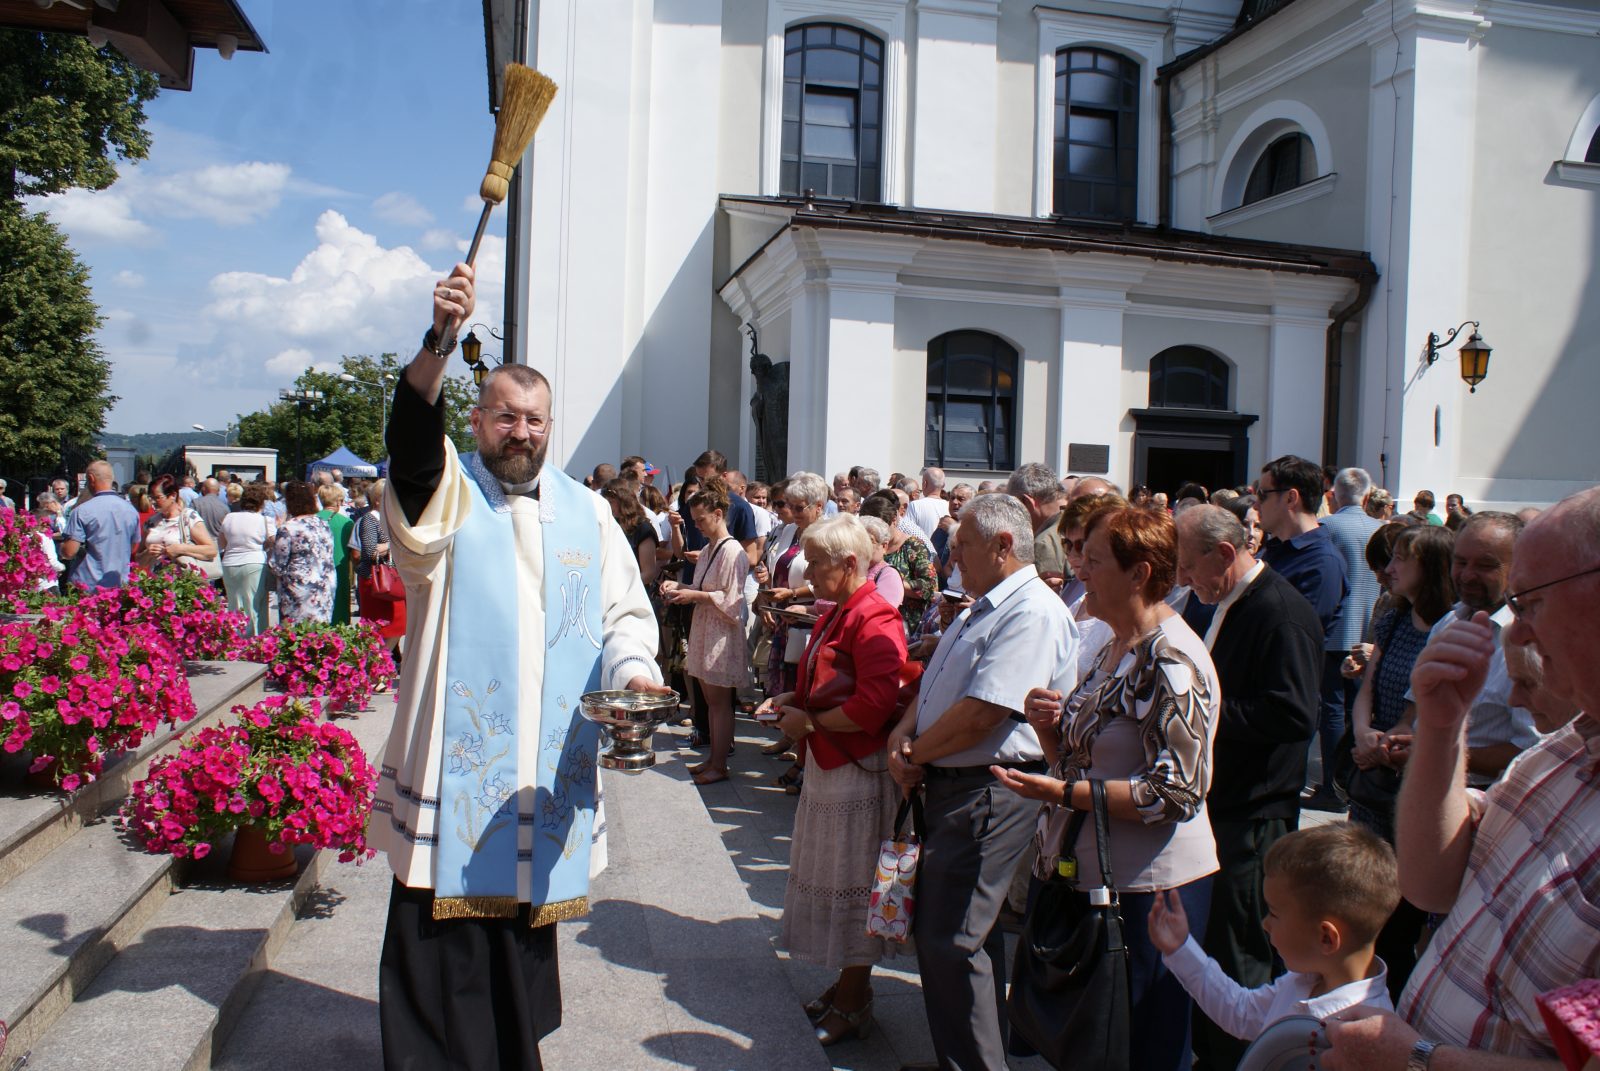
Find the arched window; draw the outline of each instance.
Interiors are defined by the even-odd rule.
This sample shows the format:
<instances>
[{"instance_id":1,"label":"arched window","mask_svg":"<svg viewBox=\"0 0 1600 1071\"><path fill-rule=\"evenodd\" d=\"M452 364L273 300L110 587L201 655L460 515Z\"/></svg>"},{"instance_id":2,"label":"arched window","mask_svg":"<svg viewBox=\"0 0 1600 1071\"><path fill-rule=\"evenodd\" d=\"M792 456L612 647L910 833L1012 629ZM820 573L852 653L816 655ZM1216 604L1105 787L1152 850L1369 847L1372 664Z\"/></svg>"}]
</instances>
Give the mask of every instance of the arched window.
<instances>
[{"instance_id":1,"label":"arched window","mask_svg":"<svg viewBox=\"0 0 1600 1071\"><path fill-rule=\"evenodd\" d=\"M1130 220L1135 218L1137 198L1139 65L1116 53L1094 48L1064 48L1056 53L1053 177L1053 202L1056 215Z\"/></svg>"},{"instance_id":2,"label":"arched window","mask_svg":"<svg viewBox=\"0 0 1600 1071\"><path fill-rule=\"evenodd\" d=\"M780 193L796 197L811 189L819 196L873 202L881 200L883 48L881 40L846 25L810 24L788 29L785 38L782 135L780 165Z\"/></svg>"},{"instance_id":3,"label":"arched window","mask_svg":"<svg viewBox=\"0 0 1600 1071\"><path fill-rule=\"evenodd\" d=\"M928 348L925 450L926 464L944 467L990 470L1009 470L1015 467L1015 411L1018 352L997 336L977 331L956 331L931 340Z\"/></svg>"},{"instance_id":4,"label":"arched window","mask_svg":"<svg viewBox=\"0 0 1600 1071\"><path fill-rule=\"evenodd\" d=\"M1192 346L1176 346L1159 353L1150 360L1149 407L1218 410L1229 410L1229 367L1225 361L1206 350Z\"/></svg>"},{"instance_id":5,"label":"arched window","mask_svg":"<svg viewBox=\"0 0 1600 1071\"><path fill-rule=\"evenodd\" d=\"M1289 190L1318 177L1313 142L1304 133L1296 131L1280 137L1270 143L1256 162L1246 182L1241 204L1250 204Z\"/></svg>"}]
</instances>

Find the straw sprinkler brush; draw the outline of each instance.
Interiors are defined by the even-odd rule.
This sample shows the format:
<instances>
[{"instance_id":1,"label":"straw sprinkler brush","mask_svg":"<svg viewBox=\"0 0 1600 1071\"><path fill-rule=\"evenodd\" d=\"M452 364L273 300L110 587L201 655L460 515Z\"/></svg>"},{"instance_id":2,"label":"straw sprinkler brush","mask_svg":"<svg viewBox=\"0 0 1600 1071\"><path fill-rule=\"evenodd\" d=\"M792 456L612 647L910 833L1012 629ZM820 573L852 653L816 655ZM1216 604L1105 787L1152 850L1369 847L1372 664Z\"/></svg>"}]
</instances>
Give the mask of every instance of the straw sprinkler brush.
<instances>
[{"instance_id":1,"label":"straw sprinkler brush","mask_svg":"<svg viewBox=\"0 0 1600 1071\"><path fill-rule=\"evenodd\" d=\"M494 207L504 202L514 170L522 158L534 134L544 117L557 91L557 86L550 78L527 66L509 62L504 70L502 103L497 115L491 158L480 188L484 207L466 257L466 263L472 266Z\"/></svg>"}]
</instances>

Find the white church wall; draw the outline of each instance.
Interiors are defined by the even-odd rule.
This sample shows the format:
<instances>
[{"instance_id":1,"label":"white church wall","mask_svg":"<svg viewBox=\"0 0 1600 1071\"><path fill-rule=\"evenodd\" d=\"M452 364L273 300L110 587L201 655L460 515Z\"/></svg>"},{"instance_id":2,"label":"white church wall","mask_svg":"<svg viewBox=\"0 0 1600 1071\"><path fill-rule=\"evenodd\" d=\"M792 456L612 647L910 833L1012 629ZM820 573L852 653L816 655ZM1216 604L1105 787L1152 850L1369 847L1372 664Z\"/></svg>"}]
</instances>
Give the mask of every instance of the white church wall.
<instances>
[{"instance_id":1,"label":"white church wall","mask_svg":"<svg viewBox=\"0 0 1600 1071\"><path fill-rule=\"evenodd\" d=\"M1458 221L1470 234L1467 303L1461 314L1481 321L1484 338L1495 347L1487 380L1472 394L1457 381L1453 403L1459 414L1458 467L1451 487L1475 503L1514 505L1546 503L1600 480L1600 427L1594 419L1594 401L1600 398L1600 363L1594 359L1600 326L1600 186L1563 183L1554 163L1568 153L1573 125L1600 91L1600 42L1593 34L1557 33L1497 25L1486 35L1481 54L1471 210ZM1454 348L1441 358L1453 377L1459 364ZM1600 12L1589 11L1589 18L1600 31Z\"/></svg>"}]
</instances>

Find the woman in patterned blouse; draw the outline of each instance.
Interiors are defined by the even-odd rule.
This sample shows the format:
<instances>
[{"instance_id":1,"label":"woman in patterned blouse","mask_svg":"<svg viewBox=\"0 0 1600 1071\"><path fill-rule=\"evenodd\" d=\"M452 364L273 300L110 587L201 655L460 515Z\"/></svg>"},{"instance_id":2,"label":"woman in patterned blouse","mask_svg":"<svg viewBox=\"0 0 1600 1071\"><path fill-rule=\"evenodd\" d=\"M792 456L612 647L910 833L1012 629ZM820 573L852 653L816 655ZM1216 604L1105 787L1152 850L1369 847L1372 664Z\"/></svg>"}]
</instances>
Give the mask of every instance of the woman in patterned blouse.
<instances>
[{"instance_id":1,"label":"woman in patterned blouse","mask_svg":"<svg viewBox=\"0 0 1600 1071\"><path fill-rule=\"evenodd\" d=\"M278 527L269 562L277 581L279 618L281 623L308 621L330 622L337 583L332 535L327 523L316 515L318 503L311 485L302 481L289 481L282 488L289 519Z\"/></svg>"},{"instance_id":2,"label":"woman in patterned blouse","mask_svg":"<svg viewBox=\"0 0 1600 1071\"><path fill-rule=\"evenodd\" d=\"M896 525L900 508L898 497L891 491L880 491L868 496L862 503L860 513L861 517L874 517L887 524L890 534L890 544L883 560L899 573L903 587L903 597L898 607L910 640L918 638L924 612L936 597L939 589L937 573L933 564L928 544L898 529Z\"/></svg>"},{"instance_id":3,"label":"woman in patterned blouse","mask_svg":"<svg viewBox=\"0 0 1600 1071\"><path fill-rule=\"evenodd\" d=\"M1176 538L1173 522L1165 513L1122 507L1090 516L1079 577L1084 583L1087 612L1110 626L1113 636L1071 698L1040 688L1028 694L1026 713L1052 766L1052 776L999 770L998 780L1021 795L1041 800L1036 875L1054 874L1072 812L1092 809L1091 780L1104 782L1110 821L1108 852L1126 929L1132 995L1130 1065L1143 1071L1186 1071L1190 1066L1190 999L1147 936L1147 916L1156 896L1170 889L1179 893L1197 941L1203 941L1217 856L1204 802L1211 779L1211 747L1219 713L1220 689L1206 645L1164 601L1176 576ZM1086 821L1069 853L1076 859L1079 890L1093 889L1102 882L1093 821Z\"/></svg>"}]
</instances>

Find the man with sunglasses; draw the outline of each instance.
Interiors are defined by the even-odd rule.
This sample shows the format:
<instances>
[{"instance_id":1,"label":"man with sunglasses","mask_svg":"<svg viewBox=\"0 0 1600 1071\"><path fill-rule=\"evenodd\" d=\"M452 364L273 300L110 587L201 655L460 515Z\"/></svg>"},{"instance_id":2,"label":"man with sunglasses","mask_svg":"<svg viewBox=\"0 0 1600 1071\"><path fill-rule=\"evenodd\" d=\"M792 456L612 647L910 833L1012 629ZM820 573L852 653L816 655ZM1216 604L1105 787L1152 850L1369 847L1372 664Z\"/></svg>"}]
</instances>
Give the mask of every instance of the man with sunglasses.
<instances>
[{"instance_id":1,"label":"man with sunglasses","mask_svg":"<svg viewBox=\"0 0 1600 1071\"><path fill-rule=\"evenodd\" d=\"M474 305L472 268L461 264L433 290L433 324L395 390L388 432L390 492L382 500L393 560L405 583L409 628L395 721L382 764L370 834L395 873L380 966L380 1019L386 1069L541 1067L538 1040L561 1024L554 922L587 912L589 878L604 865L604 821L597 794L598 732L577 713L582 694L598 688L663 693L655 661L657 628L633 552L605 500L546 462L553 422L551 384L527 365L506 363L484 377L469 421L479 449L461 457L446 436L442 385L456 327L469 320Z\"/></svg>"},{"instance_id":2,"label":"man with sunglasses","mask_svg":"<svg viewBox=\"0 0 1600 1071\"><path fill-rule=\"evenodd\" d=\"M1415 737L1397 808L1397 843L1403 896L1424 910L1448 914L1415 969L1394 1015L1353 1008L1326 1023L1333 1049L1321 1061L1329 1071L1460 1071L1562 1068L1536 1000L1540 994L1598 974L1600 959L1600 755L1600 622L1593 611L1600 594L1600 491L1599 487L1571 496L1529 524L1517 540L1506 601L1514 617L1502 636L1506 645L1531 645L1543 659L1546 688L1583 711L1517 758L1486 793L1466 787L1468 717L1488 675L1498 642L1487 612L1452 622L1420 655L1411 675L1416 707Z\"/></svg>"}]
</instances>

